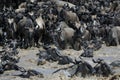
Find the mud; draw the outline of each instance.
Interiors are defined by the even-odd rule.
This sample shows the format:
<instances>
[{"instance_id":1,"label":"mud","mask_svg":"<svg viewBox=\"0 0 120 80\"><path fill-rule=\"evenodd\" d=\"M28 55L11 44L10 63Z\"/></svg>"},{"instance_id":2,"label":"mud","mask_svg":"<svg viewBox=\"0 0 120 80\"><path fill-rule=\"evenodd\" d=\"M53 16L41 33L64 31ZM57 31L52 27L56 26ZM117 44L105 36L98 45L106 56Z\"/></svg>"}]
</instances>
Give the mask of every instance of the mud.
<instances>
[{"instance_id":1,"label":"mud","mask_svg":"<svg viewBox=\"0 0 120 80\"><path fill-rule=\"evenodd\" d=\"M70 74L66 71L61 71L55 74L51 74L56 70L61 68L65 68L73 64L61 65L59 65L58 62L46 62L46 64L37 66L37 61L38 57L35 55L40 51L37 51L42 49L40 48L31 48L26 50L22 49L18 49L19 51L20 61L17 65L21 66L19 67L24 67L26 69L33 69L38 71L39 72L43 73L44 77L35 76L28 78L22 78L14 75L18 75L21 73L18 71L13 71L15 70L8 71L7 70L4 74L0 75L0 80L79 80L77 79L82 80L109 80L112 76L105 78L107 77L98 77L94 76L83 78L75 76L71 78L67 76ZM112 62L116 60L120 60L120 46L115 47L111 46L112 47L106 47L104 44L101 49L97 51L94 52L94 56L93 58L95 59L100 58L104 59L109 65ZM61 52L65 55L67 55L73 58L73 59L78 58L81 53L82 53L82 50L78 51L76 51L72 49L67 49L62 51ZM92 58L83 58L93 66L96 65L92 62ZM117 75L120 75L120 67L116 67L118 68L114 68L114 72L115 71ZM1 49L3 47L0 47L0 51Z\"/></svg>"}]
</instances>

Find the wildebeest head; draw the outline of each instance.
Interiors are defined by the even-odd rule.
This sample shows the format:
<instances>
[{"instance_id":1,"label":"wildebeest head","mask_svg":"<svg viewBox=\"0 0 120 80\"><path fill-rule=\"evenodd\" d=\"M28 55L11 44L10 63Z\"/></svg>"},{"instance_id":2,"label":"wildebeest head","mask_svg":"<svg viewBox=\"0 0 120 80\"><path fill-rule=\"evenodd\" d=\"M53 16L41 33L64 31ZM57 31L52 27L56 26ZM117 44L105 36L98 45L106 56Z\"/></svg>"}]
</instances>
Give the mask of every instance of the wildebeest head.
<instances>
[{"instance_id":1,"label":"wildebeest head","mask_svg":"<svg viewBox=\"0 0 120 80\"><path fill-rule=\"evenodd\" d=\"M16 27L15 20L14 19L16 15L14 11L12 10L8 10L8 11L4 13L5 24L6 26L5 30L7 34L7 37L10 38L14 38L15 37L14 34L15 36L14 32L16 31Z\"/></svg>"},{"instance_id":2,"label":"wildebeest head","mask_svg":"<svg viewBox=\"0 0 120 80\"><path fill-rule=\"evenodd\" d=\"M77 38L82 38L83 34L84 35L86 29L83 25L81 26L77 29L76 28L75 36L79 37Z\"/></svg>"},{"instance_id":3,"label":"wildebeest head","mask_svg":"<svg viewBox=\"0 0 120 80\"><path fill-rule=\"evenodd\" d=\"M8 18L9 27L10 26L11 26L14 21L14 19L12 18Z\"/></svg>"}]
</instances>

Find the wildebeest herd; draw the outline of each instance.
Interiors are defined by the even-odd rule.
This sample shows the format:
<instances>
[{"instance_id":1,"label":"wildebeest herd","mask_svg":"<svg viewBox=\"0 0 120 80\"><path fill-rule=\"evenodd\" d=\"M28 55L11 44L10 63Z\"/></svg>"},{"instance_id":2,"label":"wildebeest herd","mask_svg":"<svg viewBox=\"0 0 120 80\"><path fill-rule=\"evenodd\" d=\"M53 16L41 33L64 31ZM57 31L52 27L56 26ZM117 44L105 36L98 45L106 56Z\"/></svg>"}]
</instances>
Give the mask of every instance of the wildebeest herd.
<instances>
[{"instance_id":1,"label":"wildebeest herd","mask_svg":"<svg viewBox=\"0 0 120 80\"><path fill-rule=\"evenodd\" d=\"M23 68L16 65L19 61L19 57L17 55L18 53L17 48L25 49L33 47L39 47L37 48L43 47L44 51L40 50L38 54L37 55L39 56L38 65L43 65L45 61L45 60L50 61L58 61L58 63L63 65L72 63L74 65L68 68L73 70L70 76L73 76L78 74L81 73L81 76L84 77L90 75L95 75L99 76L101 75L106 77L115 73L112 70L110 65L108 64L102 59L93 60L94 63L96 63L96 66L91 66L88 62L84 61L85 60L80 57L88 57L92 58L94 55L93 56L94 51L99 50L102 46L103 43L107 46L118 46L120 43L120 9L120 1L118 0L62 0L64 1L58 0L35 0L31 1L29 0L25 0L27 1L23 2L15 7L14 8L11 4L8 8L8 6L2 6L2 7L0 11L0 45L4 47L2 51L0 51L0 58L1 56L0 63L0 71L1 75L5 70L10 70L12 69L21 71L23 73L19 76L26 77L30 77L30 75L42 75L42 74L34 70L26 70ZM79 51L79 50L83 50L84 51L79 57L80 60L75 59L75 60L68 56L63 55L60 51L68 48L73 49ZM51 45L55 45L56 47L57 48L52 48ZM54 72L55 73L62 69L60 69ZM65 70L68 69L67 67Z\"/></svg>"}]
</instances>

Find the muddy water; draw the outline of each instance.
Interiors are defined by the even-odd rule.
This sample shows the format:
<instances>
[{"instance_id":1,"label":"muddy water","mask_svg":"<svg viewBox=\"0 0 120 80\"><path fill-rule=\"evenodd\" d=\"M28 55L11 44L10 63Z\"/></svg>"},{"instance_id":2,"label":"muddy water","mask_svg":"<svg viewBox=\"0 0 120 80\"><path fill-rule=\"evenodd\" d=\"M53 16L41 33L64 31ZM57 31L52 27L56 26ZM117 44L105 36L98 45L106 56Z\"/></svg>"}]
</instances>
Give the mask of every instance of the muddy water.
<instances>
[{"instance_id":1,"label":"muddy water","mask_svg":"<svg viewBox=\"0 0 120 80\"><path fill-rule=\"evenodd\" d=\"M0 76L0 80L78 80L78 79L82 80L84 79L80 78L76 77L72 78L66 77L70 74L66 71L60 71L59 73L52 75L52 73L56 70L60 68L64 68L69 66L73 64L65 65L58 65L57 62L46 62L46 64L45 65L41 65L37 66L37 61L38 57L35 55L39 52L38 50L40 49L36 48L33 48L31 49L24 50L24 49L21 50L19 49L20 52L19 53L20 58L21 56L20 61L17 65L21 66L19 67L24 67L26 69L33 69L44 74L44 78L40 78L36 76L34 77L32 77L28 79L21 78L17 76L13 76L21 73L18 71L8 71L1 75ZM94 59L101 58L103 59L109 64L114 61L116 60L120 60L120 46L114 47L107 47L103 45L103 47L99 50L94 52ZM61 51L63 54L68 55L74 59L78 57L79 57L79 55L83 52L81 51L76 51L71 49L68 49ZM92 61L92 59L90 58L83 58L93 66L95 65ZM119 75L120 73L120 68L116 68L115 70ZM98 77L100 78L96 77L98 78L90 77L92 78L91 80L95 79L98 80L102 78ZM85 78L84 80L87 79L85 80L89 80L89 78Z\"/></svg>"}]
</instances>

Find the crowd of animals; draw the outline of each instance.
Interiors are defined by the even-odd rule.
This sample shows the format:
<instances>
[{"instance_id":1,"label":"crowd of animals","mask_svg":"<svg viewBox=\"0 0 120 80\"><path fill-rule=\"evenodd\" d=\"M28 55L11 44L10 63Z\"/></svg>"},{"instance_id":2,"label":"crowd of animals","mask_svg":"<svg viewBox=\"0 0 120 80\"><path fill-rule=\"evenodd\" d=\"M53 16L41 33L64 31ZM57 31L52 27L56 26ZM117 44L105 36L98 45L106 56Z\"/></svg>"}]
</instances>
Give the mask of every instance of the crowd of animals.
<instances>
[{"instance_id":1,"label":"crowd of animals","mask_svg":"<svg viewBox=\"0 0 120 80\"><path fill-rule=\"evenodd\" d=\"M107 46L118 46L120 43L120 9L120 1L118 0L62 0L41 0L35 0L33 1L27 0L24 3L23 1L20 5L20 1L19 0L19 5L13 7L11 4L8 8L8 6L2 6L1 10L0 11L0 45L4 47L2 51L0 51L0 73L2 74L6 70L10 70L12 69L21 71L23 73L19 76L26 77L24 76L30 77L30 75L42 75L42 74L34 70L26 70L23 68L16 65L19 61L18 53L17 48L25 49L33 47L43 47L45 51L39 51L38 56L39 56L38 65L43 64L44 64L44 60L51 61L58 61L58 63L63 65L66 64L72 63L74 65L69 67L69 69L73 69L73 70L70 76L73 76L78 74L81 73L81 76L84 77L87 75L97 75L108 76L114 74L109 64L108 64L102 59L93 60L93 62L97 64L95 65L97 66L93 67L87 62L83 59L80 57L94 57L93 52L100 49L104 43ZM79 57L80 60L74 60L68 56L61 54L60 50L63 50L68 48L73 49L79 51L79 50L83 50L84 51ZM55 44L56 48L49 47ZM58 70L53 73L60 71ZM64 69L64 70L68 69L68 68Z\"/></svg>"}]
</instances>

